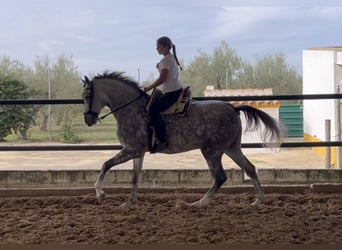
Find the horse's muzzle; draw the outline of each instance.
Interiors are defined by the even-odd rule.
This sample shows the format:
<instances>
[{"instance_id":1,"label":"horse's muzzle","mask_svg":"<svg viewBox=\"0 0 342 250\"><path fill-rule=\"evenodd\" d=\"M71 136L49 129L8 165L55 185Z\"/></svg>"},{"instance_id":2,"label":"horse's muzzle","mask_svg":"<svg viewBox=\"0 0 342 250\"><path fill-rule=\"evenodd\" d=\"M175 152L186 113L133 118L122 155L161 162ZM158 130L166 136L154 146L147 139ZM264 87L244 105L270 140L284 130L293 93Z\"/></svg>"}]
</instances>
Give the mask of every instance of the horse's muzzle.
<instances>
[{"instance_id":1,"label":"horse's muzzle","mask_svg":"<svg viewBox=\"0 0 342 250\"><path fill-rule=\"evenodd\" d=\"M97 123L98 117L98 113L88 112L86 113L84 113L84 119L85 123L89 126L95 125Z\"/></svg>"}]
</instances>

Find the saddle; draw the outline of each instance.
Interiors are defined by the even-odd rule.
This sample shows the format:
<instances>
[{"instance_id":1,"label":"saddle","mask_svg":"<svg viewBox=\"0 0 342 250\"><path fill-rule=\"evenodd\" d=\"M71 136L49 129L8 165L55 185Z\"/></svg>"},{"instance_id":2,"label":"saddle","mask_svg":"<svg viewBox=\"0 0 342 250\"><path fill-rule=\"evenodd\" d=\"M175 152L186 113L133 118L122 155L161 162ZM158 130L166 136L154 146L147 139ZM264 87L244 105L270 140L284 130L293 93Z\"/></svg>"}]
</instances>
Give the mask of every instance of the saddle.
<instances>
[{"instance_id":1,"label":"saddle","mask_svg":"<svg viewBox=\"0 0 342 250\"><path fill-rule=\"evenodd\" d=\"M159 114L165 115L168 114L181 114L185 113L188 108L190 103L191 103L191 93L190 86L186 86L188 87L184 88L179 96L177 101L170 107L164 111ZM158 89L154 89L151 95L146 104L144 109L146 113L149 113L150 108L155 100L160 96L162 95L162 92Z\"/></svg>"},{"instance_id":2,"label":"saddle","mask_svg":"<svg viewBox=\"0 0 342 250\"><path fill-rule=\"evenodd\" d=\"M184 114L187 110L191 102L191 91L189 86L185 88L184 88L180 94L177 100L171 107L164 111L159 114L166 115L170 115L175 114L179 115ZM162 95L161 91L157 89L154 89L144 108L145 113L149 114L149 111L152 105L157 98ZM153 148L157 140L155 132L155 128L150 123L149 130L149 152Z\"/></svg>"}]
</instances>

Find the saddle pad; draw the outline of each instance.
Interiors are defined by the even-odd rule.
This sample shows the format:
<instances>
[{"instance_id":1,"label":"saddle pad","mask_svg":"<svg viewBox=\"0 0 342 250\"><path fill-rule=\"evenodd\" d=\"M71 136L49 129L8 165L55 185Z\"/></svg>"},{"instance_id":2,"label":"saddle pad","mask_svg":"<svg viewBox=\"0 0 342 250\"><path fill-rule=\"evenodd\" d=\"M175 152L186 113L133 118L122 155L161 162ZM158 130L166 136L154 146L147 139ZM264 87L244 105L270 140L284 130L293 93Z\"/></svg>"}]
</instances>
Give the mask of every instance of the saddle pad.
<instances>
[{"instance_id":1,"label":"saddle pad","mask_svg":"<svg viewBox=\"0 0 342 250\"><path fill-rule=\"evenodd\" d=\"M178 100L169 108L161 113L162 114L181 114L185 112L190 103L191 99L190 87L189 86L185 88L184 88L179 96ZM158 96L162 95L162 92L158 89L154 89L151 95L146 104L144 109L146 113L149 113L150 108Z\"/></svg>"}]
</instances>

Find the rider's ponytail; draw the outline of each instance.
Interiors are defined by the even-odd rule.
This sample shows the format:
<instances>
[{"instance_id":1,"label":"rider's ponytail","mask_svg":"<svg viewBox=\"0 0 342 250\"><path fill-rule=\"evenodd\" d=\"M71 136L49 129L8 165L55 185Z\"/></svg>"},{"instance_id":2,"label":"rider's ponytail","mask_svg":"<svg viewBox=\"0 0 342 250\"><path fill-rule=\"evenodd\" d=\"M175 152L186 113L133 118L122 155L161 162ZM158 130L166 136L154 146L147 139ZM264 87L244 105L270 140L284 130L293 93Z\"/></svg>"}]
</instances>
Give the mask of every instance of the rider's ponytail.
<instances>
[{"instance_id":1,"label":"rider's ponytail","mask_svg":"<svg viewBox=\"0 0 342 250\"><path fill-rule=\"evenodd\" d=\"M183 69L180 64L176 54L176 48L175 44L172 43L172 51L177 64L178 64L178 65L180 69L180 70L184 70Z\"/></svg>"}]
</instances>

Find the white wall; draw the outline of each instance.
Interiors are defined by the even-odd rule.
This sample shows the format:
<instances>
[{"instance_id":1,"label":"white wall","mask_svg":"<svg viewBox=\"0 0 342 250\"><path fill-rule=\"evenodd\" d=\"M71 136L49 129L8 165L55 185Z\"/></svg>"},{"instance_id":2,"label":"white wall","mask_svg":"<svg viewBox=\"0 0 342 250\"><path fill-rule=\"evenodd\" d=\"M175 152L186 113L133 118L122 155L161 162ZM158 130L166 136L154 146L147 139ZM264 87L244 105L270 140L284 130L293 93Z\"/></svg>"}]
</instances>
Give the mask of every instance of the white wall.
<instances>
[{"instance_id":1,"label":"white wall","mask_svg":"<svg viewBox=\"0 0 342 250\"><path fill-rule=\"evenodd\" d=\"M337 52L336 64L341 65L342 65L342 52Z\"/></svg>"},{"instance_id":2,"label":"white wall","mask_svg":"<svg viewBox=\"0 0 342 250\"><path fill-rule=\"evenodd\" d=\"M303 50L303 94L331 94L335 93L337 85L341 83L342 77L342 67L337 65L337 61L342 60L342 55L333 48L319 48L315 49ZM325 119L331 119L331 131L332 139L336 138L335 127L335 100L333 99L322 100L318 99L312 100L304 100L303 103L304 110L303 114L304 118L304 133L317 137L321 140L325 140Z\"/></svg>"}]
</instances>

